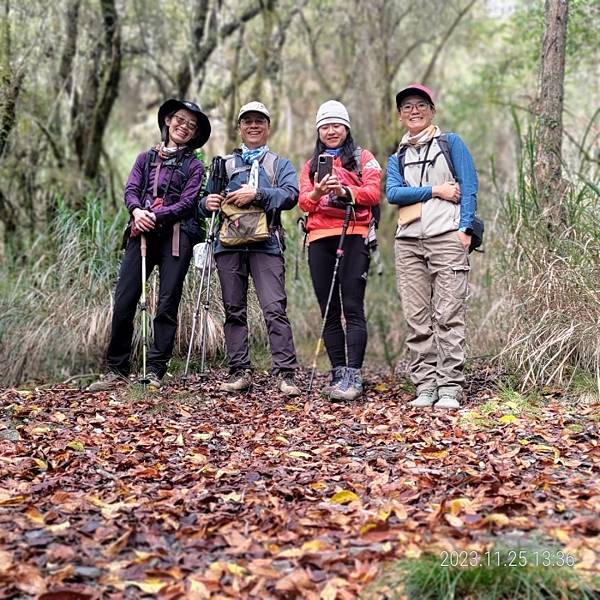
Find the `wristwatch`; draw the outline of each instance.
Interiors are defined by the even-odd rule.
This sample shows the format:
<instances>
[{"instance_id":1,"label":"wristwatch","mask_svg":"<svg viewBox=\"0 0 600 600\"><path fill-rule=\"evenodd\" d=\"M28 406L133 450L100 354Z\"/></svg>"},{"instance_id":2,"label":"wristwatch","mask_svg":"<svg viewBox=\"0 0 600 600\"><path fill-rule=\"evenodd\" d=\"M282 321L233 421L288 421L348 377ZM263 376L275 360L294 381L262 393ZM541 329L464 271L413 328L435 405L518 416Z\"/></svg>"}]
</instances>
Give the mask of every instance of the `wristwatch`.
<instances>
[{"instance_id":1,"label":"wristwatch","mask_svg":"<svg viewBox=\"0 0 600 600\"><path fill-rule=\"evenodd\" d=\"M256 189L256 190L254 202L257 204L262 205L265 199L265 195L263 191L259 188Z\"/></svg>"}]
</instances>

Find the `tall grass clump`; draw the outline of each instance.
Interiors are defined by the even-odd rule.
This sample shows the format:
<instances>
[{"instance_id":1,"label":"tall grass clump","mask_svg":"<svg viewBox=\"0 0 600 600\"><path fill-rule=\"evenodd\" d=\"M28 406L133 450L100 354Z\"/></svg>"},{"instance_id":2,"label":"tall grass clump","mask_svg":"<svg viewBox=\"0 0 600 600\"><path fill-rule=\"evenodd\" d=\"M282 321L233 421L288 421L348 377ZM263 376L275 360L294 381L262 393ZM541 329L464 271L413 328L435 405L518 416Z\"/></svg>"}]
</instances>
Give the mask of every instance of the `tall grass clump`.
<instances>
[{"instance_id":1,"label":"tall grass clump","mask_svg":"<svg viewBox=\"0 0 600 600\"><path fill-rule=\"evenodd\" d=\"M563 179L563 185L548 202L543 202L535 187L535 141L529 132L518 167L518 183L516 192L506 196L503 215L506 236L504 249L499 258L510 309L505 315L508 332L506 345L500 356L523 375L523 384L568 384L578 372L593 377L600 390L600 178L597 164L583 156L576 170L568 173L569 181Z\"/></svg>"},{"instance_id":2,"label":"tall grass clump","mask_svg":"<svg viewBox=\"0 0 600 600\"><path fill-rule=\"evenodd\" d=\"M34 380L62 380L73 375L99 372L103 367L103 360L108 341L113 307L113 294L120 262L122 238L127 216L126 212L105 214L100 199L91 198L82 210L73 211L62 202L58 202L55 215L46 234L38 238L25 256L11 256L2 266L0 290L0 352L4 358L0 367L0 382L4 385L13 385ZM180 307L179 324L174 353L175 357L185 358L189 342L199 281L199 271L191 265ZM222 328L223 316L218 279L215 273L207 331L207 350L210 359L221 357L224 345ZM249 307L251 342L260 345L266 344L266 333L259 305L251 292ZM158 297L159 278L155 272L148 281L148 312L152 318ZM134 336L134 361L139 358L141 341L137 325ZM198 358L199 340L197 335L193 358Z\"/></svg>"}]
</instances>

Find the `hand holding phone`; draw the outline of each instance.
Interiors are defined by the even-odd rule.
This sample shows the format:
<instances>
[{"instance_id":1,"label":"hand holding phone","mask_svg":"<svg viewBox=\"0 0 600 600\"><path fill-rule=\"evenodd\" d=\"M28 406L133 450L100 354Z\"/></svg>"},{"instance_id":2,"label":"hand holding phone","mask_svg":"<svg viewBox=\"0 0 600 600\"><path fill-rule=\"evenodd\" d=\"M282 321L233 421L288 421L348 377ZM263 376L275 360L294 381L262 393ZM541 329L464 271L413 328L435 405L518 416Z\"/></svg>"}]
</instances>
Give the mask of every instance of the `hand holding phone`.
<instances>
[{"instance_id":1,"label":"hand holding phone","mask_svg":"<svg viewBox=\"0 0 600 600\"><path fill-rule=\"evenodd\" d=\"M325 175L331 175L333 171L333 156L328 154L320 154L318 157L317 181L321 182Z\"/></svg>"}]
</instances>

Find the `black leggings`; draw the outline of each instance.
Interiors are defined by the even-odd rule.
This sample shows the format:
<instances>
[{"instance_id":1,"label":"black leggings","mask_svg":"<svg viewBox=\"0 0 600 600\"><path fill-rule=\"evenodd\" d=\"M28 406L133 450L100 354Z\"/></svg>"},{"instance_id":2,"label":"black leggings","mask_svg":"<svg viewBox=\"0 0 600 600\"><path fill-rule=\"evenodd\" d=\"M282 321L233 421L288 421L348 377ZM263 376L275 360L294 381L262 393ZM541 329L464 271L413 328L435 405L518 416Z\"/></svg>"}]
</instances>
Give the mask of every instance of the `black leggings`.
<instances>
[{"instance_id":1,"label":"black leggings","mask_svg":"<svg viewBox=\"0 0 600 600\"><path fill-rule=\"evenodd\" d=\"M369 264L369 252L361 235L350 235L345 238L343 247L344 253L340 263L323 336L328 355L333 368L343 366L362 368L367 341L367 329L364 308L364 301ZM321 309L321 315L324 316L333 274L337 247L341 236L330 236L310 243L308 253L310 271L314 289ZM346 333L342 326L342 309L346 325Z\"/></svg>"}]
</instances>

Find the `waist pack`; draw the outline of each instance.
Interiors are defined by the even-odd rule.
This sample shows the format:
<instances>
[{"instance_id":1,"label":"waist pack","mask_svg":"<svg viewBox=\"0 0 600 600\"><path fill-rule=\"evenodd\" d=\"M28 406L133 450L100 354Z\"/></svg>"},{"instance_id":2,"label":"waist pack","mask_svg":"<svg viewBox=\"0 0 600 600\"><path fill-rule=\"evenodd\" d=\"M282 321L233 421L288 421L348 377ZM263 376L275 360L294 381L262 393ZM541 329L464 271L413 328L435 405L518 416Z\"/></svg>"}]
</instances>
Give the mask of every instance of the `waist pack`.
<instances>
[{"instance_id":1,"label":"waist pack","mask_svg":"<svg viewBox=\"0 0 600 600\"><path fill-rule=\"evenodd\" d=\"M475 215L470 231L471 235L471 240L470 245L468 251L470 253L478 249L482 245L484 232L484 223L482 219Z\"/></svg>"},{"instance_id":2,"label":"waist pack","mask_svg":"<svg viewBox=\"0 0 600 600\"><path fill-rule=\"evenodd\" d=\"M222 222L219 237L220 241L223 246L232 246L243 245L248 243L264 241L268 239L270 235L266 212L261 207L255 206L250 206L242 208L236 206L232 204L223 204L221 208Z\"/></svg>"}]
</instances>

